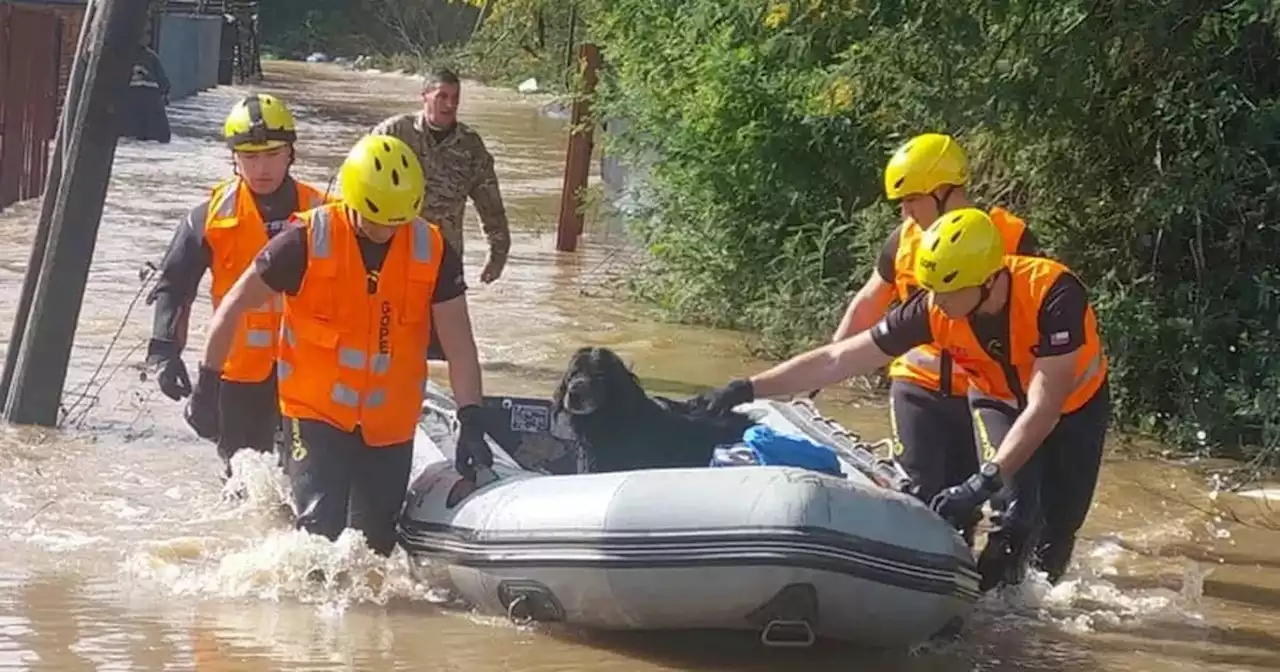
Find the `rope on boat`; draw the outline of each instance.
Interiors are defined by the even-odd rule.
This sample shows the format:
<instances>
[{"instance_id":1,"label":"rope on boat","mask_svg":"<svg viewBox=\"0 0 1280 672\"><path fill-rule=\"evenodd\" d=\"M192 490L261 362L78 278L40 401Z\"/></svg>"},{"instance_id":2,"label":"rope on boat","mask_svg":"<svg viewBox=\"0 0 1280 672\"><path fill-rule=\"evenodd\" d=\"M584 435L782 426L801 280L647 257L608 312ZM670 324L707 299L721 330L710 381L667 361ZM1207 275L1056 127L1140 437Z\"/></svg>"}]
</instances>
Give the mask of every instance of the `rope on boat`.
<instances>
[{"instance_id":1,"label":"rope on boat","mask_svg":"<svg viewBox=\"0 0 1280 672\"><path fill-rule=\"evenodd\" d=\"M790 404L804 413L808 419L821 426L834 437L848 441L850 445L848 448L836 445L829 446L844 457L863 474L883 487L902 492L908 492L913 486L910 477L896 460L892 459L892 441L886 438L875 442L868 442L859 435L819 412L816 406L810 398L801 397L790 400Z\"/></svg>"}]
</instances>

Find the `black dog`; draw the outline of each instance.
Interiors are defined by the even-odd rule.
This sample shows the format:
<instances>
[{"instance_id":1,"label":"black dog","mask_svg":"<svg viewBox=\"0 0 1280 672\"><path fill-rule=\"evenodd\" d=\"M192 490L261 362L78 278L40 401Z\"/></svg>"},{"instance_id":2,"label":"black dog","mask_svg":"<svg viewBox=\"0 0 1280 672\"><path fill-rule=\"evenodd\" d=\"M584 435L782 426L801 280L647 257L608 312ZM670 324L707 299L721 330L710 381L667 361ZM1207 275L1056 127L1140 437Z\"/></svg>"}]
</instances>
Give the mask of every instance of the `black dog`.
<instances>
[{"instance_id":1,"label":"black dog","mask_svg":"<svg viewBox=\"0 0 1280 672\"><path fill-rule=\"evenodd\" d=\"M740 442L744 431L755 423L743 414L734 412L713 417L699 411L694 404L647 395L637 378L616 353L606 348L584 346L573 355L566 372L553 397L552 414L567 416L569 426L588 452L593 473L653 468L708 467L715 446Z\"/></svg>"}]
</instances>

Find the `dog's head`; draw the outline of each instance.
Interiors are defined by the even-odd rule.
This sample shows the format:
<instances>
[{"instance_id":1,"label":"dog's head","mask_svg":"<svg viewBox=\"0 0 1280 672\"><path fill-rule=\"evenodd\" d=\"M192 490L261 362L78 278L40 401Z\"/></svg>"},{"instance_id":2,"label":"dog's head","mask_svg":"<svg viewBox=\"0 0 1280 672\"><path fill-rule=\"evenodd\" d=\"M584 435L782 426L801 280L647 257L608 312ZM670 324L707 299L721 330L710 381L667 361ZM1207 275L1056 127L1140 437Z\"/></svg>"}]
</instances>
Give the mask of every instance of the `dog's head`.
<instances>
[{"instance_id":1,"label":"dog's head","mask_svg":"<svg viewBox=\"0 0 1280 672\"><path fill-rule=\"evenodd\" d=\"M572 416L587 416L602 410L627 408L648 400L638 379L617 354L607 348L597 347L582 347L572 356L567 369L553 397L553 406L555 410L567 413Z\"/></svg>"}]
</instances>

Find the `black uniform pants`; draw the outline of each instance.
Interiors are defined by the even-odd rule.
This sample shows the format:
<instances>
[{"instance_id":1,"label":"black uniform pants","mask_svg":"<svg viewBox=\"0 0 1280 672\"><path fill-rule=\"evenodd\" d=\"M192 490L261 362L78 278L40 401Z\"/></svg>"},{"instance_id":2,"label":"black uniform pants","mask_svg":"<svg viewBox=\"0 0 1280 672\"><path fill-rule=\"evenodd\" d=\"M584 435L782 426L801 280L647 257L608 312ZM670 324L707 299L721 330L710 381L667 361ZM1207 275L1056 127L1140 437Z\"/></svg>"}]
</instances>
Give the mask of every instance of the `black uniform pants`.
<instances>
[{"instance_id":1,"label":"black uniform pants","mask_svg":"<svg viewBox=\"0 0 1280 672\"><path fill-rule=\"evenodd\" d=\"M412 465L413 440L381 448L366 445L358 427L354 432L346 432L322 421L286 418L290 438L282 448L285 470L290 480L297 515L296 526L334 541L348 527L362 531L370 548L381 555L389 555L397 541L397 522L403 503Z\"/></svg>"},{"instance_id":2,"label":"black uniform pants","mask_svg":"<svg viewBox=\"0 0 1280 672\"><path fill-rule=\"evenodd\" d=\"M983 591L1001 584L1015 584L1021 581L1028 561L1055 583L1061 579L1071 559L1077 532L1084 522L1092 502L1101 463L1105 434L1110 421L1109 385L1105 382L1093 398L1075 411L1064 416L1033 455L992 499L992 528L978 562ZM973 400L975 435L984 459L991 459L1019 413L1003 404L989 400Z\"/></svg>"},{"instance_id":3,"label":"black uniform pants","mask_svg":"<svg viewBox=\"0 0 1280 672\"><path fill-rule=\"evenodd\" d=\"M226 477L231 475L230 461L233 455L241 449L247 448L263 452L272 452L275 446L277 429L281 426L278 407L276 377L273 372L268 379L258 383L248 383L223 380L219 387L219 439L217 443L217 451L224 463Z\"/></svg>"},{"instance_id":4,"label":"black uniform pants","mask_svg":"<svg viewBox=\"0 0 1280 672\"><path fill-rule=\"evenodd\" d=\"M434 320L432 321L430 329L430 339L426 358L430 361L447 361L439 341Z\"/></svg>"},{"instance_id":5,"label":"black uniform pants","mask_svg":"<svg viewBox=\"0 0 1280 672\"><path fill-rule=\"evenodd\" d=\"M893 380L890 389L890 408L895 458L911 478L915 487L913 493L927 504L942 489L962 482L978 469L977 451L973 442L973 429L968 398L963 396L952 396L929 390L911 382Z\"/></svg>"}]
</instances>

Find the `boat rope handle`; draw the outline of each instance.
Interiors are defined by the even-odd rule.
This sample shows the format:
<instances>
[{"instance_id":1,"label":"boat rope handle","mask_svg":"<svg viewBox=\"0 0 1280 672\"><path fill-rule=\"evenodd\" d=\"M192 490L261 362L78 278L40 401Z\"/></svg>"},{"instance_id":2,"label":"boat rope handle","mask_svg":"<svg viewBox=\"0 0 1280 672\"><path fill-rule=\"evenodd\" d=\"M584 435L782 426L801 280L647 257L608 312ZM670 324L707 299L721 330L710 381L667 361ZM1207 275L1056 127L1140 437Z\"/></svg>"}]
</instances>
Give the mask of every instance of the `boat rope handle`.
<instances>
[{"instance_id":1,"label":"boat rope handle","mask_svg":"<svg viewBox=\"0 0 1280 672\"><path fill-rule=\"evenodd\" d=\"M524 616L517 616L516 611L528 608L528 594L521 594L512 599L507 608L507 618L517 625L522 625L527 624L533 621L532 610L528 610Z\"/></svg>"},{"instance_id":2,"label":"boat rope handle","mask_svg":"<svg viewBox=\"0 0 1280 672\"><path fill-rule=\"evenodd\" d=\"M807 648L813 646L816 641L816 636L810 624L803 620L772 620L761 631L760 640L763 645L774 648ZM801 637L795 638L795 634Z\"/></svg>"}]
</instances>

